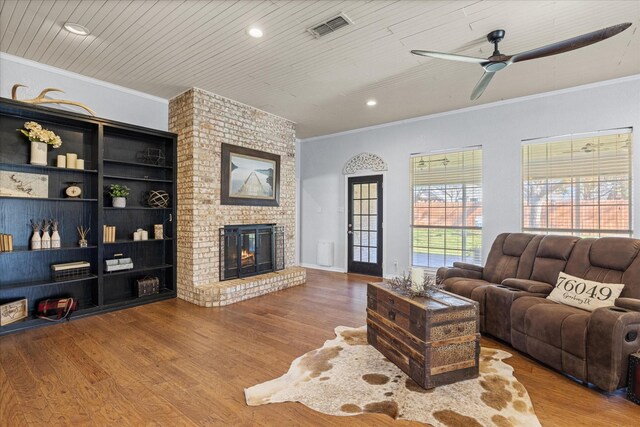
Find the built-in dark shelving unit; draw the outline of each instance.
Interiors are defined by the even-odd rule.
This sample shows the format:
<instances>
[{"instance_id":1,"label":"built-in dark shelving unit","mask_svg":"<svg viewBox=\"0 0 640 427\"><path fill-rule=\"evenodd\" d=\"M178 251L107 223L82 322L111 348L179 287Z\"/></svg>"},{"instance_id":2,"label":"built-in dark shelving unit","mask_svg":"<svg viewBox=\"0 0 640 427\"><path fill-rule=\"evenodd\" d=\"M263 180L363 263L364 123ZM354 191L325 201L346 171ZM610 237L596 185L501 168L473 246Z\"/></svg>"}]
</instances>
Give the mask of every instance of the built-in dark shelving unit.
<instances>
[{"instance_id":1,"label":"built-in dark shelving unit","mask_svg":"<svg viewBox=\"0 0 640 427\"><path fill-rule=\"evenodd\" d=\"M13 235L13 252L0 252L0 304L27 297L30 315L25 319L0 327L0 335L19 330L51 324L34 316L38 300L70 296L78 299L79 307L71 319L176 297L176 167L176 138L174 134L45 107L34 106L0 97L0 171L6 171L47 175L49 183L48 198L0 197L0 233ZM60 136L64 144L58 149L48 149L48 166L29 165L30 144L18 131L26 121L35 121ZM29 219L39 220L53 218L60 220L61 249L29 250L31 231ZM91 264L90 275L57 281L51 275L50 265L84 260ZM126 208L113 208L105 190L112 183L124 184L131 189ZM154 275L160 279L160 293L138 298L135 287L136 279ZM110 273L104 272L104 260L113 258L117 253L133 259L134 269ZM85 162L85 170L55 168L56 155L76 152ZM152 208L147 205L146 196L150 190L164 190L171 196L168 208ZM81 182L82 194L78 199L65 197L64 191L71 182ZM91 227L86 248L78 245L77 224ZM103 243L103 225L116 225L116 242ZM150 240L134 241L131 234L139 228L148 230ZM157 164L149 164L149 150L162 150L163 155ZM153 224L163 224L165 239L154 239Z\"/></svg>"}]
</instances>

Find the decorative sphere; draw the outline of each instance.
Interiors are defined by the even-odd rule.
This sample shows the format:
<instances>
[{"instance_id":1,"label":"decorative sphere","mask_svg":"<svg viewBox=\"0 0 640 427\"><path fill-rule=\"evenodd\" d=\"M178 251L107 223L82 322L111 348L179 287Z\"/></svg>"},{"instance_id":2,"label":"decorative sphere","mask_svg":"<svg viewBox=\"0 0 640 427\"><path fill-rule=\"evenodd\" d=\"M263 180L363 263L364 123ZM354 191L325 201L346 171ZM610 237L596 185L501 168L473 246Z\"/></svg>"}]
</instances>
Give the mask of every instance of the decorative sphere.
<instances>
[{"instance_id":1,"label":"decorative sphere","mask_svg":"<svg viewBox=\"0 0 640 427\"><path fill-rule=\"evenodd\" d=\"M150 207L159 208L164 208L168 207L170 198L169 194L165 191L161 190L153 190L149 192L148 199L148 203Z\"/></svg>"}]
</instances>

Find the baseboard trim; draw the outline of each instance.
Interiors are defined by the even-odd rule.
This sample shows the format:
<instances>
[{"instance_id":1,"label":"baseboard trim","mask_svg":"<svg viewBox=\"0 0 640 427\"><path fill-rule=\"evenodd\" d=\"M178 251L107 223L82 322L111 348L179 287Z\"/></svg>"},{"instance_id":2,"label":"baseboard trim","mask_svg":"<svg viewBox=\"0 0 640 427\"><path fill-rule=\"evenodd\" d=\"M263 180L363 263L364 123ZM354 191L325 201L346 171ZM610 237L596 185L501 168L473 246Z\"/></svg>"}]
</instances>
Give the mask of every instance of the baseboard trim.
<instances>
[{"instance_id":1,"label":"baseboard trim","mask_svg":"<svg viewBox=\"0 0 640 427\"><path fill-rule=\"evenodd\" d=\"M302 267L306 268L315 269L334 272L345 273L346 273L346 270L339 268L333 267L321 266L316 264L304 263L303 263L298 264Z\"/></svg>"}]
</instances>

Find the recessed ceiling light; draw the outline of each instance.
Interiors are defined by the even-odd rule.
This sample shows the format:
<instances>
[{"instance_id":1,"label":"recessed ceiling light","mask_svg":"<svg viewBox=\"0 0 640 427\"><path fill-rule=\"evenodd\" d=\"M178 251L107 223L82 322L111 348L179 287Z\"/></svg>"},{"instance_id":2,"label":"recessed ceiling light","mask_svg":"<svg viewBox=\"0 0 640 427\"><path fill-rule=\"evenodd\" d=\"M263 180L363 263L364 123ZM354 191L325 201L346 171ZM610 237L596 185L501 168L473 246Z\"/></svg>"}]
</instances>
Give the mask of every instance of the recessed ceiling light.
<instances>
[{"instance_id":1,"label":"recessed ceiling light","mask_svg":"<svg viewBox=\"0 0 640 427\"><path fill-rule=\"evenodd\" d=\"M366 102L366 104L367 106L372 107L376 105L377 105L377 101L375 99L371 99Z\"/></svg>"},{"instance_id":2,"label":"recessed ceiling light","mask_svg":"<svg viewBox=\"0 0 640 427\"><path fill-rule=\"evenodd\" d=\"M64 24L64 28L68 31L74 34L82 36L86 36L89 35L90 31L85 27L81 25L76 23L67 22Z\"/></svg>"},{"instance_id":3,"label":"recessed ceiling light","mask_svg":"<svg viewBox=\"0 0 640 427\"><path fill-rule=\"evenodd\" d=\"M260 29L256 27L250 27L247 32L250 36L256 38L261 38L263 35L263 31Z\"/></svg>"}]
</instances>

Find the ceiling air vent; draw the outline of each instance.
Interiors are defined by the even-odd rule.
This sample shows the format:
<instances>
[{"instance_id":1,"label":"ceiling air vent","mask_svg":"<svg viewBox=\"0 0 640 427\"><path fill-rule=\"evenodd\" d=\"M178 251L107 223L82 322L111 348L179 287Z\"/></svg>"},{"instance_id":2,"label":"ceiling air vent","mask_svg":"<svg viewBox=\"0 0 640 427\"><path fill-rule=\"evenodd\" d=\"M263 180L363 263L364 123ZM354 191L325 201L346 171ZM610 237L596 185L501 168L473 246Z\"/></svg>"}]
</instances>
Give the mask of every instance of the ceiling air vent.
<instances>
[{"instance_id":1,"label":"ceiling air vent","mask_svg":"<svg viewBox=\"0 0 640 427\"><path fill-rule=\"evenodd\" d=\"M351 24L353 23L345 14L340 14L337 16L329 19L323 22L312 27L307 29L315 38L319 38Z\"/></svg>"}]
</instances>

